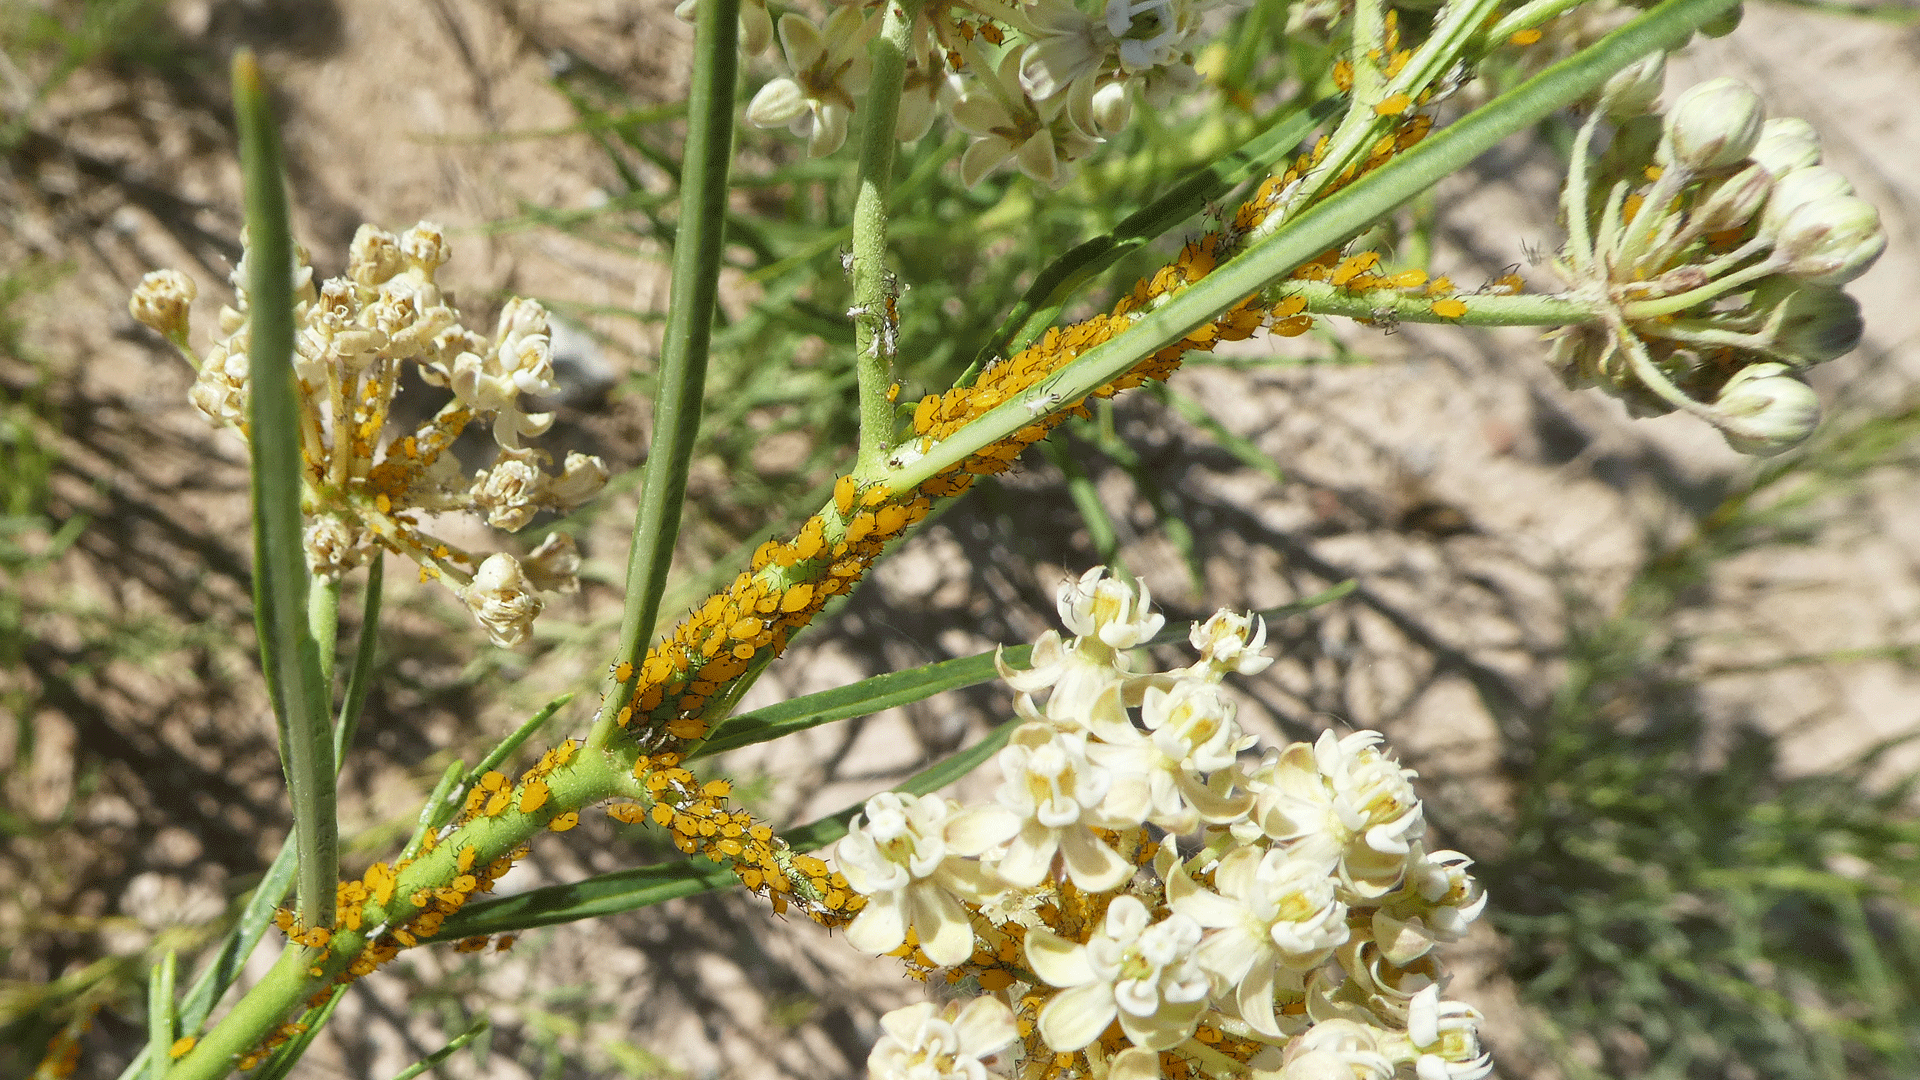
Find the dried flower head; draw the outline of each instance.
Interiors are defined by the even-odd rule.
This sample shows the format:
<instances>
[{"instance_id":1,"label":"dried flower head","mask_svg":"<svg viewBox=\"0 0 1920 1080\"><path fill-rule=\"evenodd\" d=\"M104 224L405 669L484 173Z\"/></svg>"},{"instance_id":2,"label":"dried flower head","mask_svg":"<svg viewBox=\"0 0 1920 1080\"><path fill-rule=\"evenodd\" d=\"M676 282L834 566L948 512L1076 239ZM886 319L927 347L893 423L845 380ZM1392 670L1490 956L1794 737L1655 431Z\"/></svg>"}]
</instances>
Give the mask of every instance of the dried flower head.
<instances>
[{"instance_id":1,"label":"dried flower head","mask_svg":"<svg viewBox=\"0 0 1920 1080\"><path fill-rule=\"evenodd\" d=\"M423 578L441 578L467 605L497 645L523 642L543 603L538 593L577 590L578 557L569 540L549 538L525 565L508 554L470 553L423 530L420 515L453 511L475 513L506 532L522 529L541 511L569 511L594 495L608 477L604 461L571 452L558 472L549 471L549 455L522 442L551 426L551 413L529 411L529 399L557 393L546 310L534 301L514 297L505 305L491 339L465 329L435 279L451 252L440 227L423 221L399 236L365 225L354 236L345 273L315 286L306 253L300 250L293 272L296 329L295 356L308 521L304 539L310 571L336 578L385 549L417 561ZM155 271L144 278L130 303L135 317L165 335L194 363L199 374L189 398L210 420L246 435L250 337L246 290L247 254L232 273L236 304L220 311L221 336L202 357L188 345L187 308L196 293L192 281L176 271ZM452 399L411 432L394 427L390 409L409 367L427 383L449 389ZM465 477L449 451L456 438L475 420L490 420L497 451L493 464Z\"/></svg>"}]
</instances>

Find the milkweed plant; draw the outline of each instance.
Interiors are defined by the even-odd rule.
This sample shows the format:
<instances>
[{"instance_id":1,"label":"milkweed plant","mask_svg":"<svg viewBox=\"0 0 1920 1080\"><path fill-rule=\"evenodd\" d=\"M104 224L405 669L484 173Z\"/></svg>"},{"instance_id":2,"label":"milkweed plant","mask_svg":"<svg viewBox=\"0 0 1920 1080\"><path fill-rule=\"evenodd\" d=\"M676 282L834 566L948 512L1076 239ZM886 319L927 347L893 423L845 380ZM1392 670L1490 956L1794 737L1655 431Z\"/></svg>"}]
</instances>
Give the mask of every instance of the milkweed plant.
<instances>
[{"instance_id":1,"label":"milkweed plant","mask_svg":"<svg viewBox=\"0 0 1920 1080\"><path fill-rule=\"evenodd\" d=\"M1887 243L1876 211L1822 157L1817 133L1731 78L1667 88L1665 54L1738 21L1734 0L1297 1L1286 14L1333 42L1322 105L1267 117L1261 133L1122 223L1119 240L1153 240L1208 212L1165 264L1078 322L1058 319L1070 293L1128 247L1109 236L1042 268L993 352L946 390L899 400L900 281L886 258L896 148L943 126L965 134L960 183L1014 170L1044 198L1148 111L1205 109L1217 93L1195 62L1241 9L1222 0L686 0L678 14L696 23L669 304L621 630L600 704L575 737L528 747L565 702L543 711L473 768L451 767L403 849L340 881L332 779L366 690L384 555L404 556L459 597L495 647L521 643L548 596L578 588L579 553L558 532L527 555L466 549L428 532L428 516L464 512L508 533L592 499L609 475L601 459L547 444L551 419L532 403L556 388L550 323L538 302L511 299L491 330L470 328L435 281L452 248L438 226L359 230L340 276L319 281L289 233L278 152L258 66L244 54L234 64L250 230L212 341L196 346L192 279L161 269L140 282L131 310L193 365L192 404L249 443L253 469L256 615L296 821L294 836L237 925L183 996L171 954L152 970L149 1044L126 1074L182 1080L287 1073L346 989L410 948L483 949L554 914L489 892L517 860L593 811L662 827L696 864L699 889L731 884L826 926L944 993L883 1016L867 1067L877 1080L1252 1077L1292 1080L1477 1080L1492 1071L1473 1004L1449 998L1444 956L1489 903L1463 854L1430 847L1414 776L1370 730L1267 748L1239 725L1227 683L1271 664L1262 615L1227 611L1167 635L1145 588L1096 566L1058 591L1059 630L949 673L889 684L890 703L997 674L1013 695L1012 716L986 741L839 817L781 835L689 768L698 758L860 712L861 685L814 709L802 698L774 719L731 714L745 688L922 520L1099 400L1171 375L1189 354L1261 335L1297 336L1327 319L1540 327L1543 359L1568 385L1618 396L1635 414L1691 413L1744 453L1776 455L1809 438L1820 412L1805 373L1861 340L1861 311L1845 290ZM659 636L653 635L700 415L737 123L790 130L810 155L847 162L857 445L825 504ZM1558 113L1573 117L1551 291L1510 275L1471 293L1356 237L1499 142ZM342 580L369 574L360 647L341 672L334 661ZM209 1024L240 963L273 927L283 941L271 971ZM389 408L408 373L449 392L444 408L410 425ZM1000 778L990 797L967 805L933 792L991 756ZM448 448L471 425L491 431L491 464L466 473ZM559 919L637 907L668 895L641 887ZM1187 665L1155 669L1142 647L1185 638ZM769 78L737 100L743 57ZM1512 76L1496 95L1474 80L1492 63ZM49 1052L49 1073L72 1067L71 1038Z\"/></svg>"}]
</instances>

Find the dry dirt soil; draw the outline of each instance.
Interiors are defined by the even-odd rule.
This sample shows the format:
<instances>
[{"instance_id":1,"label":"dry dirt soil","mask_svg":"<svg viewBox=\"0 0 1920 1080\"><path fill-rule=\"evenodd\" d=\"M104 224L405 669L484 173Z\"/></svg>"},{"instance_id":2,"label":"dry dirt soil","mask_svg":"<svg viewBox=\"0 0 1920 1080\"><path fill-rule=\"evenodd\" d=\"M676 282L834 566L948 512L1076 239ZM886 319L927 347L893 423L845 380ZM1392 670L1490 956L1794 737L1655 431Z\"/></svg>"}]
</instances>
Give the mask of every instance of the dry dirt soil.
<instances>
[{"instance_id":1,"label":"dry dirt soil","mask_svg":"<svg viewBox=\"0 0 1920 1080\"><path fill-rule=\"evenodd\" d=\"M590 62L647 102L677 96L690 35L663 0L185 0L168 4L122 58L92 59L42 98L48 54L8 54L0 85L19 138L0 166L13 333L0 363L16 446L24 437L50 455L46 516L82 524L70 547L7 582L21 647L0 675L6 815L0 859L0 972L14 1010L96 976L134 986L156 941L190 946L277 851L289 819L251 646L242 448L187 407L188 370L125 313L128 290L148 268L179 267L199 279L202 329L222 301L239 225L234 139L221 73L233 47L252 45L278 81L299 236L331 273L358 223L443 222L456 248L443 280L483 314L514 292L652 312L665 307L664 278L645 250L549 230L488 231L523 208L587 209L603 196L607 167L550 83L555 65ZM1615 608L1654 548L1684 533L1755 467L1687 418L1632 422L1612 399L1559 387L1531 333L1411 329L1350 335L1373 364L1220 363L1181 372L1173 384L1270 455L1287 477L1279 484L1220 453L1180 419L1143 400L1121 411L1126 430L1187 505L1207 571L1197 590L1119 470L1095 475L1134 565L1175 619L1230 605L1275 606L1353 578L1351 598L1275 627L1280 663L1244 687L1243 720L1269 740L1304 736L1330 724L1381 728L1419 771L1445 840L1496 850L1511 788L1510 724L1546 705L1563 675L1568 626ZM496 1022L487 1064L457 1057L447 1076L833 1077L859 1074L880 1012L924 992L896 971L738 895L716 895L526 936L507 957L420 949L356 989L307 1059L306 1076L392 1076L485 1010ZM1818 518L1806 545L1768 547L1716 563L1683 607L1704 713L1785 735L1792 769L1816 771L1920 721L1920 680L1887 645L1911 645L1920 608L1920 511L1911 471L1894 470L1847 491L1844 512ZM1740 33L1690 50L1675 76L1734 73L1758 86L1773 112L1813 118L1835 162L1886 215L1892 249L1854 289L1868 312L1867 343L1815 380L1836 415L1900 408L1920 380L1920 274L1914 228L1920 217L1920 30L1755 2ZM556 608L532 650L492 651L445 599L397 567L382 673L345 773L342 816L351 862L387 856L446 761L478 752L556 691L591 687L611 642L627 487L585 543L594 585ZM754 689L756 703L1026 638L1049 625L1051 588L1094 560L1054 471L1036 464L1009 479L992 511L965 502L878 571L861 595ZM800 821L855 801L1006 714L1006 695L988 687L813 733L736 765L774 819ZM1445 187L1440 264L1469 285L1554 244L1552 155L1521 146L1499 150ZM625 471L640 461L648 409L623 377L650 364L653 342L629 320L587 318L616 384L562 413L567 437ZM1466 943L1457 993L1490 1013L1488 1038L1509 1074L1553 1075L1490 931ZM659 859L594 823L539 847L502 887L513 889ZM137 991L100 1013L79 1075L113 1076L140 1038ZM1245 357L1271 360L1281 346L1257 341Z\"/></svg>"}]
</instances>

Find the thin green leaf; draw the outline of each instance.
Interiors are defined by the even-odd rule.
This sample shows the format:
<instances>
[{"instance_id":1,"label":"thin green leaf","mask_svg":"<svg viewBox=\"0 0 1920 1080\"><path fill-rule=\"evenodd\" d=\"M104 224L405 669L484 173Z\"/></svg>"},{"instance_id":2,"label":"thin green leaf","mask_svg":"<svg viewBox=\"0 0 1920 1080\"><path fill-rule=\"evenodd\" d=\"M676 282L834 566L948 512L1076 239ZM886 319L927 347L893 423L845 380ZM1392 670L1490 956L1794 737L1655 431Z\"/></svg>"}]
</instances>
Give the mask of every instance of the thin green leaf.
<instances>
[{"instance_id":1,"label":"thin green leaf","mask_svg":"<svg viewBox=\"0 0 1920 1080\"><path fill-rule=\"evenodd\" d=\"M658 363L652 437L628 567L618 655L638 666L649 643L676 541L690 462L699 425L724 242L736 75L739 0L706 0L698 7L693 74L688 103L688 134L681 176L681 212L674 248L668 315ZM608 694L588 741L590 748L602 745L614 727L613 718L622 704L620 694Z\"/></svg>"},{"instance_id":2,"label":"thin green leaf","mask_svg":"<svg viewBox=\"0 0 1920 1080\"><path fill-rule=\"evenodd\" d=\"M710 739L688 754L692 760L779 738L823 724L870 714L919 701L944 691L974 685L996 677L993 653L983 653L871 677L849 686L818 692L729 718ZM1032 646L1022 645L1005 648L1003 655L1014 666L1024 666Z\"/></svg>"},{"instance_id":3,"label":"thin green leaf","mask_svg":"<svg viewBox=\"0 0 1920 1080\"><path fill-rule=\"evenodd\" d=\"M163 957L150 971L148 991L148 1034L147 1057L153 1063L149 1074L156 1080L163 1074L170 1060L169 1053L175 1038L177 1012L175 1008L174 993L177 965L177 954L170 948Z\"/></svg>"},{"instance_id":4,"label":"thin green leaf","mask_svg":"<svg viewBox=\"0 0 1920 1080\"><path fill-rule=\"evenodd\" d=\"M249 1080L284 1080L291 1072L345 995L345 987L336 987L327 1001L317 1008L307 1010L299 1019L306 1026L280 1047Z\"/></svg>"},{"instance_id":5,"label":"thin green leaf","mask_svg":"<svg viewBox=\"0 0 1920 1080\"><path fill-rule=\"evenodd\" d=\"M278 137L259 68L251 53L243 50L233 64L233 85L245 185L249 248L249 427L255 568L254 597L263 664L280 731L281 750L289 784L299 861L297 893L301 919L310 926L332 924L338 854L333 749L329 700L318 649L307 624L308 575L303 551L301 504L304 471L299 443L299 411L293 376L292 246Z\"/></svg>"},{"instance_id":6,"label":"thin green leaf","mask_svg":"<svg viewBox=\"0 0 1920 1080\"><path fill-rule=\"evenodd\" d=\"M1049 440L1042 444L1043 453L1063 474L1069 497L1087 530L1089 540L1100 562L1110 566L1123 575L1131 576L1120 559L1120 544L1116 524L1101 500L1095 486L1071 451L1059 440Z\"/></svg>"},{"instance_id":7,"label":"thin green leaf","mask_svg":"<svg viewBox=\"0 0 1920 1080\"><path fill-rule=\"evenodd\" d=\"M476 1020L466 1031L449 1041L446 1045L396 1075L392 1080L410 1080L435 1067L488 1030L490 1023L489 1018L483 1015Z\"/></svg>"},{"instance_id":8,"label":"thin green leaf","mask_svg":"<svg viewBox=\"0 0 1920 1080\"><path fill-rule=\"evenodd\" d=\"M574 695L567 693L553 699L493 748L483 760L470 771L462 786L469 786L488 771L495 769L544 726L557 711L571 701Z\"/></svg>"},{"instance_id":9,"label":"thin green leaf","mask_svg":"<svg viewBox=\"0 0 1920 1080\"><path fill-rule=\"evenodd\" d=\"M407 859L416 856L424 843L426 836L434 832L454 815L467 774L464 760L457 759L449 763L419 812L415 830L398 858Z\"/></svg>"}]
</instances>

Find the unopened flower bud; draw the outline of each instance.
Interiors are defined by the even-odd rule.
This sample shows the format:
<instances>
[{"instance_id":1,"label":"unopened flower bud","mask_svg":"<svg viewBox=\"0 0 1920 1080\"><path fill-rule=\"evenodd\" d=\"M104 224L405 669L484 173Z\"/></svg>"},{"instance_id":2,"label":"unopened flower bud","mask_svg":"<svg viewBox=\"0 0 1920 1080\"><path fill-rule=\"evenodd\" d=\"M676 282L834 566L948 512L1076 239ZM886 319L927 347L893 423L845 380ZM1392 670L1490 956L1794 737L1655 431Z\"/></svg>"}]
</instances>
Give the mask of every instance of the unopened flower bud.
<instances>
[{"instance_id":1,"label":"unopened flower bud","mask_svg":"<svg viewBox=\"0 0 1920 1080\"><path fill-rule=\"evenodd\" d=\"M1773 349L1796 367L1805 367L1835 359L1857 347L1865 331L1859 303L1839 288L1803 284L1785 276L1766 279L1755 291L1749 303L1754 310L1768 311L1768 323L1773 329Z\"/></svg>"},{"instance_id":2,"label":"unopened flower bud","mask_svg":"<svg viewBox=\"0 0 1920 1080\"><path fill-rule=\"evenodd\" d=\"M1745 159L1758 141L1764 119L1763 103L1747 85L1726 76L1692 86L1678 98L1666 118L1665 134L1659 150L1662 163L1694 172L1705 172L1733 165Z\"/></svg>"},{"instance_id":3,"label":"unopened flower bud","mask_svg":"<svg viewBox=\"0 0 1920 1080\"><path fill-rule=\"evenodd\" d=\"M1648 114L1660 97L1664 85L1666 52L1657 51L1616 73L1604 86L1600 95L1600 103L1610 118L1623 122L1633 117Z\"/></svg>"},{"instance_id":4,"label":"unopened flower bud","mask_svg":"<svg viewBox=\"0 0 1920 1080\"><path fill-rule=\"evenodd\" d=\"M1852 185L1838 171L1825 166L1814 165L1796 169L1777 179L1761 215L1760 231L1763 235L1776 236L1786 218L1807 203L1836 196L1852 195Z\"/></svg>"},{"instance_id":5,"label":"unopened flower bud","mask_svg":"<svg viewBox=\"0 0 1920 1080\"><path fill-rule=\"evenodd\" d=\"M1733 175L1717 183L1693 211L1693 220L1703 232L1711 234L1742 227L1754 217L1768 197L1773 185L1773 174L1759 165L1749 165Z\"/></svg>"},{"instance_id":6,"label":"unopened flower bud","mask_svg":"<svg viewBox=\"0 0 1920 1080\"><path fill-rule=\"evenodd\" d=\"M1805 441L1818 426L1820 411L1818 397L1808 385L1793 375L1789 365L1768 362L1750 365L1734 375L1722 389L1713 405L1722 418L1721 432L1731 447L1740 452L1760 456L1777 455Z\"/></svg>"},{"instance_id":7,"label":"unopened flower bud","mask_svg":"<svg viewBox=\"0 0 1920 1080\"><path fill-rule=\"evenodd\" d=\"M1797 117L1778 117L1766 120L1759 139L1750 153L1750 159L1778 179L1796 170L1818 164L1822 155L1816 130L1805 120Z\"/></svg>"},{"instance_id":8,"label":"unopened flower bud","mask_svg":"<svg viewBox=\"0 0 1920 1080\"><path fill-rule=\"evenodd\" d=\"M1776 250L1786 257L1782 271L1811 285L1842 285L1864 274L1884 251L1888 241L1876 208L1864 199L1848 195L1808 202L1786 218L1775 241Z\"/></svg>"},{"instance_id":9,"label":"unopened flower bud","mask_svg":"<svg viewBox=\"0 0 1920 1080\"><path fill-rule=\"evenodd\" d=\"M177 345L185 347L188 335L190 306L197 295L197 285L190 277L178 271L167 269L146 273L132 294L129 311L136 320L160 333Z\"/></svg>"},{"instance_id":10,"label":"unopened flower bud","mask_svg":"<svg viewBox=\"0 0 1920 1080\"><path fill-rule=\"evenodd\" d=\"M1122 130L1128 125L1131 115L1131 103L1126 82L1117 81L1103 86L1094 92L1091 99L1091 117L1095 126L1103 132L1116 132Z\"/></svg>"}]
</instances>

